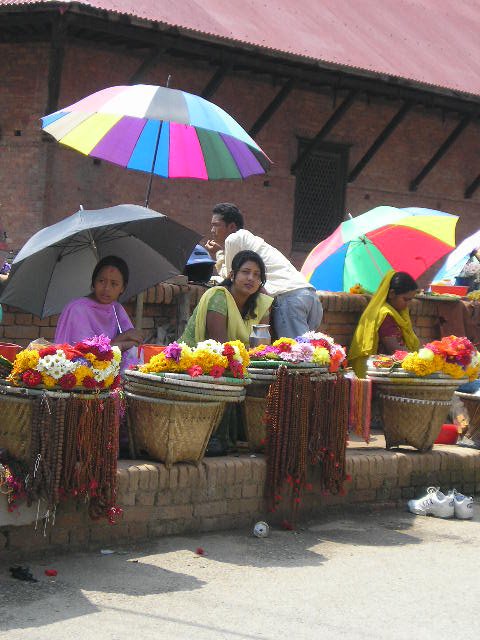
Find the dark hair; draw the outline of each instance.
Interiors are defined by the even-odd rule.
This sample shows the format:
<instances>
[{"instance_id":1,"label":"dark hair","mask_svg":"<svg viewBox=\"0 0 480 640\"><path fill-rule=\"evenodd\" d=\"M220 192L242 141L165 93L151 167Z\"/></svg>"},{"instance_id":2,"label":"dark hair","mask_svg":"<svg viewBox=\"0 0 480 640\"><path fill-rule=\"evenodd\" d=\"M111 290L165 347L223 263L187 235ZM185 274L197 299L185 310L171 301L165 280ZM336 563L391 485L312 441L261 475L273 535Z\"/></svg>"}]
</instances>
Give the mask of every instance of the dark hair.
<instances>
[{"instance_id":1,"label":"dark hair","mask_svg":"<svg viewBox=\"0 0 480 640\"><path fill-rule=\"evenodd\" d=\"M418 285L411 275L405 272L396 272L393 276L391 280L389 289L393 291L396 295L407 293L413 291L418 290Z\"/></svg>"},{"instance_id":2,"label":"dark hair","mask_svg":"<svg viewBox=\"0 0 480 640\"><path fill-rule=\"evenodd\" d=\"M221 216L225 224L235 223L238 229L244 228L244 220L242 215L238 207L231 203L226 202L217 204L213 209L213 214Z\"/></svg>"},{"instance_id":3,"label":"dark hair","mask_svg":"<svg viewBox=\"0 0 480 640\"><path fill-rule=\"evenodd\" d=\"M266 279L266 270L265 265L261 257L256 252L249 250L245 250L237 253L232 260L232 265L233 277L234 279L242 266L249 261L256 263L260 270L261 285L256 292L249 296L243 310L242 318L250 318L254 316L257 298L261 287L265 285ZM234 280L228 277L220 284L230 290Z\"/></svg>"},{"instance_id":4,"label":"dark hair","mask_svg":"<svg viewBox=\"0 0 480 640\"><path fill-rule=\"evenodd\" d=\"M123 284L125 288L128 284L129 276L129 271L128 267L126 263L123 259L113 255L102 258L98 263L93 271L91 284L94 288L94 284L101 270L105 267L111 266L116 268L121 273L123 280Z\"/></svg>"}]
</instances>

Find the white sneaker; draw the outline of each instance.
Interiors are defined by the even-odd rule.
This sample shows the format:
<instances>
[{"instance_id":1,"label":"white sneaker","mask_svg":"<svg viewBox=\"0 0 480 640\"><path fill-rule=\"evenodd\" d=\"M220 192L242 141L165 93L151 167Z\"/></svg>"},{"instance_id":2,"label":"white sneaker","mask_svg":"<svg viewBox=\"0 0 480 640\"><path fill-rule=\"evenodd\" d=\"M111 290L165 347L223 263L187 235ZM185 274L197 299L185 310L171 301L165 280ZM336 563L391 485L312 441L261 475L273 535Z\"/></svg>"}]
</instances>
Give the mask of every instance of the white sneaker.
<instances>
[{"instance_id":1,"label":"white sneaker","mask_svg":"<svg viewBox=\"0 0 480 640\"><path fill-rule=\"evenodd\" d=\"M408 500L408 507L409 511L417 515L430 515L441 518L450 518L454 516L455 511L453 494L447 496L435 487L429 487L425 496L417 500Z\"/></svg>"},{"instance_id":2,"label":"white sneaker","mask_svg":"<svg viewBox=\"0 0 480 640\"><path fill-rule=\"evenodd\" d=\"M463 519L469 519L473 518L473 497L469 497L462 494L453 489L453 490L449 492L448 497L452 497L454 501L454 514L456 518Z\"/></svg>"}]
</instances>

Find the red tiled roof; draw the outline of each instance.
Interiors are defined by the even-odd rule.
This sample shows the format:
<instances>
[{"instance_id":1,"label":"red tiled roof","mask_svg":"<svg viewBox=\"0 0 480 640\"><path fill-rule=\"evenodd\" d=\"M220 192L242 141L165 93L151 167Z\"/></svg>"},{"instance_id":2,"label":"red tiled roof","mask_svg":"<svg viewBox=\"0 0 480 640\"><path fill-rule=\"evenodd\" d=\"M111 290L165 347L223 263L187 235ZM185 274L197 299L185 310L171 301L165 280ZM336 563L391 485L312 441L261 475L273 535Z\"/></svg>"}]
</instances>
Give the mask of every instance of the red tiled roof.
<instances>
[{"instance_id":1,"label":"red tiled roof","mask_svg":"<svg viewBox=\"0 0 480 640\"><path fill-rule=\"evenodd\" d=\"M162 0L86 0L79 2L62 4L96 8L207 35L317 61L334 68L363 71L375 75L396 77L413 82L480 96L480 0L304 0L179 0L175 2ZM0 0L0 6L52 4L33 0Z\"/></svg>"}]
</instances>

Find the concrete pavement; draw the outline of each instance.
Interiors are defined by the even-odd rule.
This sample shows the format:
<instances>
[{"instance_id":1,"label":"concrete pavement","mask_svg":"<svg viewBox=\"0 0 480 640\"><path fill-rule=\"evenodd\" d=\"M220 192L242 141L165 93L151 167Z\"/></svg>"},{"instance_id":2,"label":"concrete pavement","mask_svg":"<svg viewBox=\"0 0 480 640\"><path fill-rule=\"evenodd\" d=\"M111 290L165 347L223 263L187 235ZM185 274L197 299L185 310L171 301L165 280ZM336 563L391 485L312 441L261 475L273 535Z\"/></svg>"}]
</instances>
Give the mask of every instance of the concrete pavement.
<instances>
[{"instance_id":1,"label":"concrete pavement","mask_svg":"<svg viewBox=\"0 0 480 640\"><path fill-rule=\"evenodd\" d=\"M88 637L115 640L153 638L193 639L267 639L394 639L433 638L440 640L458 636L465 640L478 638L479 624L477 615L480 592L478 576L480 539L480 507L476 503L474 521L444 520L416 517L404 511L384 511L333 517L311 523L297 533L275 529L267 539L255 539L249 530L169 537L138 547L111 547L117 552L110 556L95 552L42 557L28 562L39 583L20 582L9 577L8 566L0 566L0 638L11 640L65 640ZM46 568L58 569L58 576L54 581L43 575ZM205 550L204 557L194 554L199 546Z\"/></svg>"}]
</instances>

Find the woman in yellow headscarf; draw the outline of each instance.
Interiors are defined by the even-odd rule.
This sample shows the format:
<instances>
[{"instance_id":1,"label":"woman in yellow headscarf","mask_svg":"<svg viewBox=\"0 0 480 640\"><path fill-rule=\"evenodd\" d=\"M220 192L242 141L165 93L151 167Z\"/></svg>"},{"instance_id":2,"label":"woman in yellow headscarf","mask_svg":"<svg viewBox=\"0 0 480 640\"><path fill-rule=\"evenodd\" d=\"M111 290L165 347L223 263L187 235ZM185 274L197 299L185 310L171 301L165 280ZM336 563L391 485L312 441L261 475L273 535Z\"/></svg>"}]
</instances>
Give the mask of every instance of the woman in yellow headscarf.
<instances>
[{"instance_id":1,"label":"woman in yellow headscarf","mask_svg":"<svg viewBox=\"0 0 480 640\"><path fill-rule=\"evenodd\" d=\"M254 324L269 324L269 311L274 298L259 292L266 280L266 275L264 262L258 254L252 251L241 251L235 255L232 261L232 271L229 277L219 286L211 288L204 293L187 324L184 332L180 340L192 346L206 339L212 339L222 342L233 340L241 340L248 349L250 333Z\"/></svg>"},{"instance_id":2,"label":"woman in yellow headscarf","mask_svg":"<svg viewBox=\"0 0 480 640\"><path fill-rule=\"evenodd\" d=\"M408 304L416 294L418 289L417 283L408 273L389 271L384 277L379 287L361 316L352 341L348 355L349 361L358 377L365 378L367 360L370 355L379 353L390 354L399 349L414 351L419 348L419 341L413 329L408 309Z\"/></svg>"}]
</instances>

